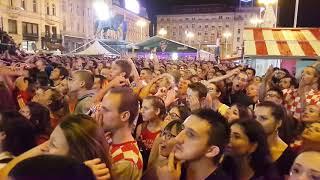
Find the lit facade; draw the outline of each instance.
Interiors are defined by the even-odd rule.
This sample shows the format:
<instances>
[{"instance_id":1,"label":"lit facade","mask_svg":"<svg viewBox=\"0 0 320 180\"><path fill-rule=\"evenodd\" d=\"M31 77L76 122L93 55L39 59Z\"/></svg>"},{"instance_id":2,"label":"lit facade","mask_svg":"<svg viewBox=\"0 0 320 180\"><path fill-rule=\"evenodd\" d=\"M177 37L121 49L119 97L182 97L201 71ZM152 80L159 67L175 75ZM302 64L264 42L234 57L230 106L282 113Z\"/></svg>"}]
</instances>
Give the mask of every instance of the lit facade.
<instances>
[{"instance_id":1,"label":"lit facade","mask_svg":"<svg viewBox=\"0 0 320 180\"><path fill-rule=\"evenodd\" d=\"M55 48L60 48L62 41L62 37L60 33L62 27L62 23L60 7L60 0L2 0L0 2L0 25L4 31L8 32L10 36L12 36L16 43L21 45L24 49L30 50L41 49L47 49L48 47Z\"/></svg>"},{"instance_id":2,"label":"lit facade","mask_svg":"<svg viewBox=\"0 0 320 180\"><path fill-rule=\"evenodd\" d=\"M223 57L229 56L240 55L242 50L243 42L243 33L245 27L257 26L251 23L252 18L260 18L260 8L254 7L233 8L213 5L203 6L184 6L173 8L173 12L167 15L157 15L157 30L158 34L161 29L165 29L167 32L166 38L187 44L213 53L216 45L219 44ZM226 32L232 36L223 36ZM191 32L193 36L189 37ZM203 12L205 13L198 13Z\"/></svg>"},{"instance_id":3,"label":"lit facade","mask_svg":"<svg viewBox=\"0 0 320 180\"><path fill-rule=\"evenodd\" d=\"M59 48L65 52L69 52L78 48L96 38L101 38L96 31L96 26L97 18L96 13L93 7L93 0L0 0L0 28L9 33L14 39L17 44L21 43L23 48L29 50L44 49L55 50ZM122 0L121 4L116 0L103 0L108 5L111 16L111 18L117 15L123 16L126 23L126 27L114 28L114 24L110 24L111 29L106 32L107 35L106 40L122 40L131 43L136 43L149 38L149 26L150 22L145 12L145 8L140 7L141 14L136 14L124 8ZM125 29L125 37L118 35ZM143 25L139 24L138 21L144 21Z\"/></svg>"}]
</instances>

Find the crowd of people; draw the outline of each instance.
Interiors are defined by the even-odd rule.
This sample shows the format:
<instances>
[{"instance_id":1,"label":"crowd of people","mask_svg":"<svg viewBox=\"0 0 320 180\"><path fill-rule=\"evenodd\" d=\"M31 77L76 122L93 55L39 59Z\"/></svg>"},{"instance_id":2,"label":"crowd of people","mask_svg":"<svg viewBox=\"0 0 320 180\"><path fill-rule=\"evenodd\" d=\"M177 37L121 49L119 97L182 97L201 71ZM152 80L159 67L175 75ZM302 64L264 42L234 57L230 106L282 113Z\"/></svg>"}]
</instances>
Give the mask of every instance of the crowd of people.
<instances>
[{"instance_id":1,"label":"crowd of people","mask_svg":"<svg viewBox=\"0 0 320 180\"><path fill-rule=\"evenodd\" d=\"M30 179L63 179L131 180L145 179L176 180L180 179L195 180L241 180L320 179L320 70L318 63L305 67L298 80L285 69L270 67L263 77L257 77L254 68L232 64L225 65L207 61L175 61L159 59L139 59L128 57L115 58L75 56L53 56L41 54L29 55L22 53L13 55L6 52L0 55L0 175L4 178L8 177L19 180Z\"/></svg>"}]
</instances>

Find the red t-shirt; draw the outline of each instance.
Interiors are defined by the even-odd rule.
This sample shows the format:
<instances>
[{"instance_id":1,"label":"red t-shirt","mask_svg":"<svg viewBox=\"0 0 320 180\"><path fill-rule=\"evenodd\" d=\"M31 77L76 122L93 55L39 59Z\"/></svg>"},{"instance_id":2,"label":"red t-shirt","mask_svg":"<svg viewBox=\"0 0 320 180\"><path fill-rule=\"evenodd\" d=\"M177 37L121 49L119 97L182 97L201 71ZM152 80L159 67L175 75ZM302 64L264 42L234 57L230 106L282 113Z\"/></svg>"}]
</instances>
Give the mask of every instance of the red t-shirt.
<instances>
[{"instance_id":1,"label":"red t-shirt","mask_svg":"<svg viewBox=\"0 0 320 180\"><path fill-rule=\"evenodd\" d=\"M142 129L140 137L141 141L147 149L152 149L153 144L156 137L157 137L160 132L161 131L153 132L149 131L148 128L143 128L145 129Z\"/></svg>"}]
</instances>

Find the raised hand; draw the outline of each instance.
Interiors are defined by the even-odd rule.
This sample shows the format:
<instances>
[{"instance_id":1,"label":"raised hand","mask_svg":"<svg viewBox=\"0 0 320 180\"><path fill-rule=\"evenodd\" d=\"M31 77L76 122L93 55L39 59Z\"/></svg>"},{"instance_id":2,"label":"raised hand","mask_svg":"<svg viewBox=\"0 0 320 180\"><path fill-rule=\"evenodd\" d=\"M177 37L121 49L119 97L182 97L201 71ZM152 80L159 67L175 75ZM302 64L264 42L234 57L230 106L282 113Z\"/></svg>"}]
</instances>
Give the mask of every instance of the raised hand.
<instances>
[{"instance_id":1,"label":"raised hand","mask_svg":"<svg viewBox=\"0 0 320 180\"><path fill-rule=\"evenodd\" d=\"M175 162L174 155L174 154L172 151L169 156L168 163L168 164L162 167L157 168L157 174L159 178L159 179L164 180L179 180L181 175L181 168L182 162L180 161Z\"/></svg>"},{"instance_id":2,"label":"raised hand","mask_svg":"<svg viewBox=\"0 0 320 180\"><path fill-rule=\"evenodd\" d=\"M107 180L111 179L111 177L109 169L107 168L105 163L101 162L101 159L97 158L98 159L89 160L84 162L84 164L90 168L95 176L97 180Z\"/></svg>"}]
</instances>

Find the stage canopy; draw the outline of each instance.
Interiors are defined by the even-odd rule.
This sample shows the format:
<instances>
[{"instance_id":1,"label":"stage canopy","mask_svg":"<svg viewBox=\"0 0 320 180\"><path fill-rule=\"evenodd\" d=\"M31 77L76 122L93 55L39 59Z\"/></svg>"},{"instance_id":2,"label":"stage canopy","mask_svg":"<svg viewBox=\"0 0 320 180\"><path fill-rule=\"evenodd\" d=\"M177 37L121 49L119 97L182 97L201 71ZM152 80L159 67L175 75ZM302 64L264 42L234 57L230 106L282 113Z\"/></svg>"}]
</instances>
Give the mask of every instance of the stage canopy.
<instances>
[{"instance_id":1,"label":"stage canopy","mask_svg":"<svg viewBox=\"0 0 320 180\"><path fill-rule=\"evenodd\" d=\"M181 43L158 36L153 36L155 37L152 37L143 42L134 45L138 48L134 51L139 52L149 52L155 48L156 48L156 52L162 53L166 52L167 53L171 53L175 52L180 53L184 52L189 53L197 53L197 48L192 47L185 44Z\"/></svg>"},{"instance_id":2,"label":"stage canopy","mask_svg":"<svg viewBox=\"0 0 320 180\"><path fill-rule=\"evenodd\" d=\"M246 28L244 32L244 56L249 58L270 59L282 59L286 58L299 59L320 59L320 28L300 28L296 29L288 28Z\"/></svg>"},{"instance_id":3,"label":"stage canopy","mask_svg":"<svg viewBox=\"0 0 320 180\"><path fill-rule=\"evenodd\" d=\"M82 51L73 53L76 55L100 55L113 56L117 56L121 54L115 50L107 45L103 42L98 40L95 40L83 46L84 47L88 46L87 48ZM75 51L77 51L76 49Z\"/></svg>"}]
</instances>

